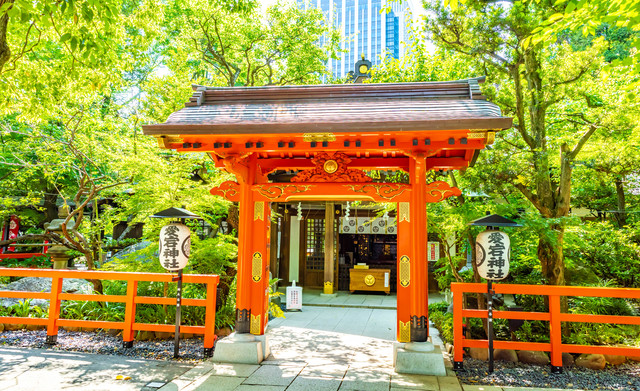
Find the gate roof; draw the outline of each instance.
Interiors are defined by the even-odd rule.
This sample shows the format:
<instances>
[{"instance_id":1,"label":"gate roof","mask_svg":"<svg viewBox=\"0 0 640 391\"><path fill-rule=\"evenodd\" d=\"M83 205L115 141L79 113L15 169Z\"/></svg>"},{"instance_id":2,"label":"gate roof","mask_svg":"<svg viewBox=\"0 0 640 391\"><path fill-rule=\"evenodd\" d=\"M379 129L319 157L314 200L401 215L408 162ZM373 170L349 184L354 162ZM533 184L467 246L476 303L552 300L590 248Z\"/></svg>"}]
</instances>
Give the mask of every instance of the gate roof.
<instances>
[{"instance_id":1,"label":"gate roof","mask_svg":"<svg viewBox=\"0 0 640 391\"><path fill-rule=\"evenodd\" d=\"M435 158L458 158L445 164L429 167L444 169L466 167L477 151L493 141L494 132L511 127L512 119L502 116L498 106L486 100L479 87L484 78L457 81L409 83L250 87L226 87L218 88L195 86L193 95L183 108L171 114L164 124L143 125L144 134L156 136L161 146L184 152L211 152L217 158L254 152L262 159L277 158L307 158L319 152L343 152L355 158L401 158L416 152L424 152ZM386 168L403 168L404 165L387 164Z\"/></svg>"}]
</instances>

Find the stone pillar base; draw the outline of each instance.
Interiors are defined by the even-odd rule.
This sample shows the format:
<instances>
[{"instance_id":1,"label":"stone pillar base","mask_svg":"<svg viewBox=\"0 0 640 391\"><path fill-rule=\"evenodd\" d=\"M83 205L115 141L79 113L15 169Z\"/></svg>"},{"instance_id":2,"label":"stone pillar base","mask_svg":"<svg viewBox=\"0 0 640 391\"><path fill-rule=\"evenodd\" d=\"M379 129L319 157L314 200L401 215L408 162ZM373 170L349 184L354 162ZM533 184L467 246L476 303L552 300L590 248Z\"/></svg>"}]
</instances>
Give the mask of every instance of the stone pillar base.
<instances>
[{"instance_id":1,"label":"stone pillar base","mask_svg":"<svg viewBox=\"0 0 640 391\"><path fill-rule=\"evenodd\" d=\"M215 346L212 361L217 362L254 364L258 364L262 362L265 357L264 351L269 352L268 338L265 335L259 336L248 334L241 334L233 333L217 342Z\"/></svg>"},{"instance_id":2,"label":"stone pillar base","mask_svg":"<svg viewBox=\"0 0 640 391\"><path fill-rule=\"evenodd\" d=\"M53 259L53 269L66 269L68 264L68 259L60 260Z\"/></svg>"},{"instance_id":3,"label":"stone pillar base","mask_svg":"<svg viewBox=\"0 0 640 391\"><path fill-rule=\"evenodd\" d=\"M429 342L412 342L404 344L394 344L394 366L397 373L415 374L419 374L437 376L446 376L447 374L444 363L442 352L439 346L435 346Z\"/></svg>"}]
</instances>

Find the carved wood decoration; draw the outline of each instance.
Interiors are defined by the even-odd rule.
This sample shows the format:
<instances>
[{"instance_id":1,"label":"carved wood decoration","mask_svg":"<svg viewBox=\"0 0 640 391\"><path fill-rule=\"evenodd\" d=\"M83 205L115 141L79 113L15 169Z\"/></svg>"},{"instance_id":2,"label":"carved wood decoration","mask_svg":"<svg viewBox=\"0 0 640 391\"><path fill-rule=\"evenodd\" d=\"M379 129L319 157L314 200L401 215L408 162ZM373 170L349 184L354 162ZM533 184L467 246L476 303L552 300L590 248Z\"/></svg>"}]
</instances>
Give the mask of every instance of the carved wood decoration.
<instances>
[{"instance_id":1,"label":"carved wood decoration","mask_svg":"<svg viewBox=\"0 0 640 391\"><path fill-rule=\"evenodd\" d=\"M402 194L409 189L408 185L391 183L377 183L373 184L363 184L365 185L356 184L342 185L353 193L360 193L369 195L376 199L380 199L389 201Z\"/></svg>"},{"instance_id":2,"label":"carved wood decoration","mask_svg":"<svg viewBox=\"0 0 640 391\"><path fill-rule=\"evenodd\" d=\"M317 154L311 161L316 167L312 169L306 170L299 173L291 179L291 182L370 182L373 180L365 174L362 170L355 169L351 169L347 167L351 160L346 154L338 152L331 155L323 152Z\"/></svg>"},{"instance_id":3,"label":"carved wood decoration","mask_svg":"<svg viewBox=\"0 0 640 391\"><path fill-rule=\"evenodd\" d=\"M211 189L210 192L213 195L221 196L229 201L235 202L239 201L240 197L239 190L239 183L232 181L226 181L218 186Z\"/></svg>"},{"instance_id":4,"label":"carved wood decoration","mask_svg":"<svg viewBox=\"0 0 640 391\"><path fill-rule=\"evenodd\" d=\"M452 196L460 196L462 192L458 188L450 186L447 182L441 181L436 181L430 183L426 185L426 202L438 202Z\"/></svg>"},{"instance_id":5,"label":"carved wood decoration","mask_svg":"<svg viewBox=\"0 0 640 391\"><path fill-rule=\"evenodd\" d=\"M301 200L366 200L380 202L391 202L408 201L411 190L410 185L393 183L346 183L337 182L333 183L277 183L253 185L252 189L255 193L256 200L262 200L272 202L283 202Z\"/></svg>"}]
</instances>

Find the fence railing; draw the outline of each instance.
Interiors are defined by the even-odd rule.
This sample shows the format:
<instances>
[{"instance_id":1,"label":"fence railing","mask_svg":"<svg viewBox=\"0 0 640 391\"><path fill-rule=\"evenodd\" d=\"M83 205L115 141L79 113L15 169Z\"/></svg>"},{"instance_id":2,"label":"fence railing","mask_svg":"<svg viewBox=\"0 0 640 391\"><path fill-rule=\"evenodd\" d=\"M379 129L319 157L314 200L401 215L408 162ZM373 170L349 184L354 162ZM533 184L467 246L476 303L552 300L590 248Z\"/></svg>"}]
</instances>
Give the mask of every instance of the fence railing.
<instances>
[{"instance_id":1,"label":"fence railing","mask_svg":"<svg viewBox=\"0 0 640 391\"><path fill-rule=\"evenodd\" d=\"M640 316L628 316L561 313L561 296L602 297L636 299L640 299L640 289L630 288L587 287L567 286L527 285L505 284L493 284L493 290L498 294L538 295L548 296L549 312L493 311L493 319L502 319L550 321L550 343L505 341L493 341L494 349L506 349L543 351L550 352L550 359L553 372L562 372L562 353L608 354L613 355L640 356L640 348L613 346L598 346L571 344L562 344L562 322L602 323L636 325L640 325ZM487 293L487 285L480 283L452 283L451 287L453 298L454 368L462 370L463 354L463 348L467 347L478 348L488 348L488 340L475 340L466 338L463 334L463 318L488 318L487 310L469 309L463 309L463 297L465 293Z\"/></svg>"},{"instance_id":2,"label":"fence railing","mask_svg":"<svg viewBox=\"0 0 640 391\"><path fill-rule=\"evenodd\" d=\"M153 282L174 282L174 275L155 273L59 270L12 268L0 268L0 276L52 278L51 292L37 292L0 290L0 298L39 299L49 299L48 318L8 317L4 316L0 317L0 323L45 325L47 329L46 344L56 344L59 326L121 329L124 347L132 347L136 331L175 332L175 325L135 323L136 304L176 305L176 298L162 297L138 296L137 292L138 282L142 281ZM206 284L206 299L182 298L181 305L205 307L205 319L204 326L180 326L180 333L200 334L204 336L204 356L211 356L216 337L215 330L216 292L220 277L216 275L183 274L183 282ZM66 319L60 317L61 300L125 303L124 322L109 321ZM127 281L127 295L111 295L62 293L62 286L64 278L111 280Z\"/></svg>"}]
</instances>

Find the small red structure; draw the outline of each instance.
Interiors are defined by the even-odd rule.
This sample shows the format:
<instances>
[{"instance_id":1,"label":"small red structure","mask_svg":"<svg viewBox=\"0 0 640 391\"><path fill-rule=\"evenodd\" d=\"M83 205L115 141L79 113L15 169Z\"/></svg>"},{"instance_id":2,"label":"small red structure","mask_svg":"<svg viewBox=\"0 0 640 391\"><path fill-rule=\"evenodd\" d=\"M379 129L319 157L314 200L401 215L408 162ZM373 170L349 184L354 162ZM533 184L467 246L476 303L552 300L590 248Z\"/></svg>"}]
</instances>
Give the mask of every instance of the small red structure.
<instances>
[{"instance_id":1,"label":"small red structure","mask_svg":"<svg viewBox=\"0 0 640 391\"><path fill-rule=\"evenodd\" d=\"M235 175L237 181L224 183L210 191L214 194L239 203L240 215L236 329L238 333L263 334L267 321L267 292L269 259L270 203L308 200L343 201L356 200L397 203L397 338L399 342L426 341L428 336L427 233L426 202L436 202L461 193L444 182L427 183L426 171L464 169L473 163L481 149L492 143L497 131L511 127L511 118L502 117L499 108L485 99L477 85L484 79L471 79L459 81L422 83L218 88L194 86L194 94L184 108L172 114L165 123L143 126L145 134L155 136L161 147L182 152L209 152L217 166ZM376 183L366 174L366 170L402 170L409 174L410 183ZM295 171L295 176L288 182L269 182L267 175L277 170ZM325 284L332 282L332 257L325 265Z\"/></svg>"}]
</instances>

